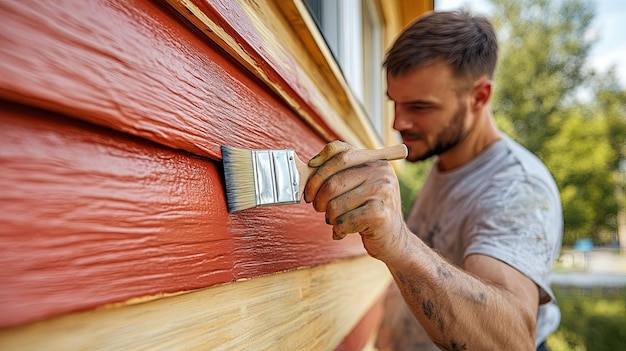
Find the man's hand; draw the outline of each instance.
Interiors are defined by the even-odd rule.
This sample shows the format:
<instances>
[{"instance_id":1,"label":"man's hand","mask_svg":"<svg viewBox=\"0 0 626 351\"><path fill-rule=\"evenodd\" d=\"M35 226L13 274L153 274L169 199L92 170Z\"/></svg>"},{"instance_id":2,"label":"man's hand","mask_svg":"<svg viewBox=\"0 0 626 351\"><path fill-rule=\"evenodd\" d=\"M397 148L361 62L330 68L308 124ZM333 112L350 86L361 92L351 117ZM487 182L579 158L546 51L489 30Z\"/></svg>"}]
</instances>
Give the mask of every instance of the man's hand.
<instances>
[{"instance_id":1,"label":"man's hand","mask_svg":"<svg viewBox=\"0 0 626 351\"><path fill-rule=\"evenodd\" d=\"M403 220L399 187L397 177L391 165L386 161L363 162L358 150L345 143L336 141L329 144L316 156L309 161L309 166L318 168L309 180L304 191L305 202L312 202L316 212L326 212L326 221L333 226L333 238L337 240L344 238L347 234L360 232L364 245L369 254L382 260L393 256L393 252L406 241L407 230Z\"/></svg>"}]
</instances>

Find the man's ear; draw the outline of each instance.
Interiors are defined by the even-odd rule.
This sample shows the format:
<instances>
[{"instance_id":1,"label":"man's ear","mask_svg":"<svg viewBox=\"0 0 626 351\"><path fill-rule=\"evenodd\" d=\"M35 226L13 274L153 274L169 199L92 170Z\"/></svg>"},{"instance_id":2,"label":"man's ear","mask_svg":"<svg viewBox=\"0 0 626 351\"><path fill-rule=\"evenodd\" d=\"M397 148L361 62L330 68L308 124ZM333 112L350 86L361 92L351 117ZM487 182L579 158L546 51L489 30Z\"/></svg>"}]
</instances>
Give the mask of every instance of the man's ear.
<instances>
[{"instance_id":1,"label":"man's ear","mask_svg":"<svg viewBox=\"0 0 626 351\"><path fill-rule=\"evenodd\" d=\"M488 105L491 96L492 90L492 84L491 80L485 77L486 78L481 78L475 82L473 92L472 105L471 107L474 112L476 112L484 108Z\"/></svg>"}]
</instances>

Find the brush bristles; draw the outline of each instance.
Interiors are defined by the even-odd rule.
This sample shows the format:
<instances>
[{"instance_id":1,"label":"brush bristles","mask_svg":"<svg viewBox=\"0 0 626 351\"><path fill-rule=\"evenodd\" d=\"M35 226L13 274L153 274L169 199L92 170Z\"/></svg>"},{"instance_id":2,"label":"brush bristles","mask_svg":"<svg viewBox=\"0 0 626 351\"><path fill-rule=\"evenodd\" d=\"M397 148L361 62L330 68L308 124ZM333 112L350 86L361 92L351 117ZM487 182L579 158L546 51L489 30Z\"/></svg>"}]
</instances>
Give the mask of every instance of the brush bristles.
<instances>
[{"instance_id":1,"label":"brush bristles","mask_svg":"<svg viewBox=\"0 0 626 351\"><path fill-rule=\"evenodd\" d=\"M233 212L253 207L256 207L256 195L253 163L251 150L231 147L222 145L221 150L224 168L226 193L228 212Z\"/></svg>"}]
</instances>

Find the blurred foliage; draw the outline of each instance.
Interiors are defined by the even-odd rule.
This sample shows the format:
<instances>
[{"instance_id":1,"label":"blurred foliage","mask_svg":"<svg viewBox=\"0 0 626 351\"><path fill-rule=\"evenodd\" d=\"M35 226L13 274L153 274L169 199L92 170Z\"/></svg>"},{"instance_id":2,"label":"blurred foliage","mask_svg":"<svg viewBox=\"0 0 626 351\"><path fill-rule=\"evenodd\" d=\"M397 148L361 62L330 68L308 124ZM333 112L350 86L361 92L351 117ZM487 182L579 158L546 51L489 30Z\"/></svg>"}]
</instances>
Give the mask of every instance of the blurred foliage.
<instances>
[{"instance_id":1,"label":"blurred foliage","mask_svg":"<svg viewBox=\"0 0 626 351\"><path fill-rule=\"evenodd\" d=\"M492 102L497 121L511 136L541 158L544 141L552 137L557 131L558 126L551 125L549 117L562 108L575 97L578 89L588 77L583 68L591 48L592 39L587 35L594 11L584 2L577 0L552 1L548 0L492 0L494 10L491 19L497 29L500 49L498 65Z\"/></svg>"},{"instance_id":2,"label":"blurred foliage","mask_svg":"<svg viewBox=\"0 0 626 351\"><path fill-rule=\"evenodd\" d=\"M616 197L616 188L626 186L619 181L619 159L626 160L626 90L619 84L614 69L601 74L588 68L589 53L596 39L590 29L596 13L590 0L491 0L493 8L490 18L497 30L500 44L499 63L496 71L492 104L496 121L501 129L540 158L551 171L561 192L565 224L563 245L572 245L578 238L591 238L597 246L616 243L618 201L626 201ZM419 189L427 168L407 166L400 176L406 209L413 196Z\"/></svg>"},{"instance_id":3,"label":"blurred foliage","mask_svg":"<svg viewBox=\"0 0 626 351\"><path fill-rule=\"evenodd\" d=\"M405 163L398 174L402 200L402 207L404 216L407 216L414 198L419 191L428 172L432 163L431 159L423 162L415 163Z\"/></svg>"},{"instance_id":4,"label":"blurred foliage","mask_svg":"<svg viewBox=\"0 0 626 351\"><path fill-rule=\"evenodd\" d=\"M591 1L575 0L552 1L548 0L491 0L495 8L491 18L498 31L500 43L500 62L495 79L493 102L495 118L502 129L542 159L553 174L561 192L565 225L563 245L572 245L578 238L591 238L596 245L612 244L616 239L618 202L615 190L619 186L617 172L622 149L626 148L626 92L619 84L613 70L602 75L586 68L589 52L596 39L591 35L590 26L594 18L594 9Z\"/></svg>"},{"instance_id":5,"label":"blurred foliage","mask_svg":"<svg viewBox=\"0 0 626 351\"><path fill-rule=\"evenodd\" d=\"M610 242L616 229L616 223L612 221L617 212L617 204L613 179L614 168L608 165L617 158L617 152L613 148L607 136L609 132L609 126L606 119L587 116L580 112L587 110L585 106L567 109L559 112L562 121L557 133L544 143L543 148L544 160L558 183L562 197L565 228L563 242L572 243L579 238L589 237L597 244Z\"/></svg>"},{"instance_id":6,"label":"blurred foliage","mask_svg":"<svg viewBox=\"0 0 626 351\"><path fill-rule=\"evenodd\" d=\"M614 288L610 289L597 287L589 289L572 287L562 287L554 286L553 289L562 311L562 320L559 329L549 337L547 343L552 351L606 351L623 350L626 344L626 293L626 288Z\"/></svg>"}]
</instances>

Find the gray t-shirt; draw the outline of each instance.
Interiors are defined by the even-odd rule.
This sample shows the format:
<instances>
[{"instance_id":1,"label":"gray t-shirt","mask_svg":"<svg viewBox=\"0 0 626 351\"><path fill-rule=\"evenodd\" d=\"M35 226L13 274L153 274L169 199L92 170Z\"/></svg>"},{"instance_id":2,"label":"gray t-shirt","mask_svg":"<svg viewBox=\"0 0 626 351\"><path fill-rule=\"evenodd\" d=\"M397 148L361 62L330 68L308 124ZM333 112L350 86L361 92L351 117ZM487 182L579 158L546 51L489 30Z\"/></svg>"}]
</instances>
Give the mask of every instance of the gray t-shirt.
<instances>
[{"instance_id":1,"label":"gray t-shirt","mask_svg":"<svg viewBox=\"0 0 626 351\"><path fill-rule=\"evenodd\" d=\"M537 323L537 345L558 327L560 320L560 312L549 284L549 277L552 266L560 250L563 226L562 211L558 189L550 173L538 158L504 135L501 140L494 143L468 164L448 172L439 172L436 160L408 216L407 223L412 232L416 234L426 243L460 267L466 256L473 254L481 254L495 258L509 265L533 280L540 288L540 304Z\"/></svg>"}]
</instances>

